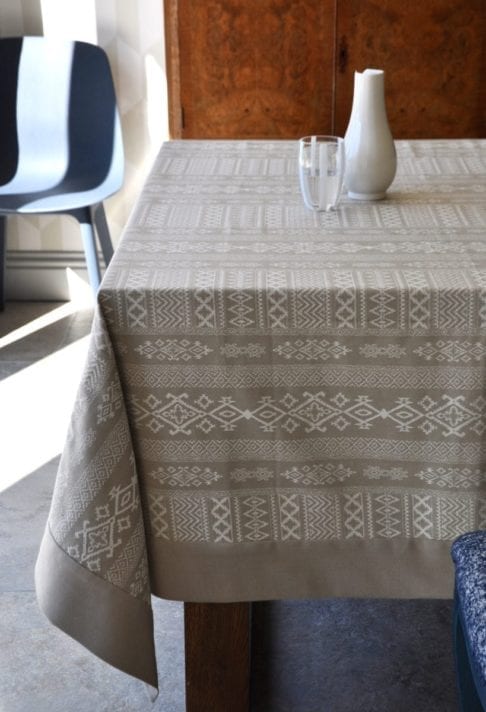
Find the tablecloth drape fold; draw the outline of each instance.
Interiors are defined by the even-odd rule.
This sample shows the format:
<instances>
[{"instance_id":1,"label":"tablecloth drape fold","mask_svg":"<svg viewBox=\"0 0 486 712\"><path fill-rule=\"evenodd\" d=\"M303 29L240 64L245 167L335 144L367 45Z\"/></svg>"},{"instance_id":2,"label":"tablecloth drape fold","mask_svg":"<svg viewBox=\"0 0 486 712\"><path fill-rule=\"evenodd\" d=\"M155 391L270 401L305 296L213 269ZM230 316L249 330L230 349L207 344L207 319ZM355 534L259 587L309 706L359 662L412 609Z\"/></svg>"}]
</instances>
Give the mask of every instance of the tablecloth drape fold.
<instances>
[{"instance_id":1,"label":"tablecloth drape fold","mask_svg":"<svg viewBox=\"0 0 486 712\"><path fill-rule=\"evenodd\" d=\"M129 426L115 355L100 307L95 314L88 355L57 476L49 518L36 566L36 590L40 607L52 622L110 664L156 687L157 681L145 531L138 479Z\"/></svg>"},{"instance_id":2,"label":"tablecloth drape fold","mask_svg":"<svg viewBox=\"0 0 486 712\"><path fill-rule=\"evenodd\" d=\"M350 596L446 597L453 594L453 572L448 549L461 532L486 527L486 202L486 140L397 142L398 172L385 201L361 203L344 198L338 210L319 214L304 208L298 185L295 141L169 141L160 151L101 285L88 358L59 470L49 522L36 570L39 602L52 621L119 668L155 684L150 595L199 602Z\"/></svg>"}]
</instances>

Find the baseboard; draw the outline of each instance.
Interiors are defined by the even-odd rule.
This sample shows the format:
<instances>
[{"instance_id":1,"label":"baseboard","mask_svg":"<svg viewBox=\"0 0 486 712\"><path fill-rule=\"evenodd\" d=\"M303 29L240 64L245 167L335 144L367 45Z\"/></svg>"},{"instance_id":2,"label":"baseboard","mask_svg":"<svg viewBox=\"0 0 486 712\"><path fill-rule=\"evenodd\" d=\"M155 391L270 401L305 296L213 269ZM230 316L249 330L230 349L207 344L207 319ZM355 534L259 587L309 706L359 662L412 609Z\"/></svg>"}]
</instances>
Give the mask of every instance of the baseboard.
<instances>
[{"instance_id":1,"label":"baseboard","mask_svg":"<svg viewBox=\"0 0 486 712\"><path fill-rule=\"evenodd\" d=\"M13 251L7 251L6 262L6 300L48 301L66 301L71 299L73 295L73 280L81 289L88 288L88 282L85 259L82 251Z\"/></svg>"}]
</instances>

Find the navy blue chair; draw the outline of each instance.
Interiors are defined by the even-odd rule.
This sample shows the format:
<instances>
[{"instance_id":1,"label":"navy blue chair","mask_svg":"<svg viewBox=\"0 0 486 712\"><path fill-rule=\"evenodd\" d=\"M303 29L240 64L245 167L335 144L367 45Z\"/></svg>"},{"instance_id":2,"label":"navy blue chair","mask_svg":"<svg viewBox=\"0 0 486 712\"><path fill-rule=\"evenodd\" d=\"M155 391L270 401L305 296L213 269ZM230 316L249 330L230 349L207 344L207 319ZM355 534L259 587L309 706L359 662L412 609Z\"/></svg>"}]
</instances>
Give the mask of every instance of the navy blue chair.
<instances>
[{"instance_id":1,"label":"navy blue chair","mask_svg":"<svg viewBox=\"0 0 486 712\"><path fill-rule=\"evenodd\" d=\"M80 226L90 285L96 293L101 277L96 238L97 233L105 264L109 264L113 250L102 201L121 187L124 173L124 157L120 123L112 77L106 54L101 48L87 43L36 37L16 37L0 39L0 309L4 304L4 284L6 240L6 218L12 214L66 214L76 219Z\"/></svg>"},{"instance_id":2,"label":"navy blue chair","mask_svg":"<svg viewBox=\"0 0 486 712\"><path fill-rule=\"evenodd\" d=\"M462 712L486 712L486 531L478 531L462 535L452 544L452 556L455 566L454 634L454 646L456 673Z\"/></svg>"}]
</instances>

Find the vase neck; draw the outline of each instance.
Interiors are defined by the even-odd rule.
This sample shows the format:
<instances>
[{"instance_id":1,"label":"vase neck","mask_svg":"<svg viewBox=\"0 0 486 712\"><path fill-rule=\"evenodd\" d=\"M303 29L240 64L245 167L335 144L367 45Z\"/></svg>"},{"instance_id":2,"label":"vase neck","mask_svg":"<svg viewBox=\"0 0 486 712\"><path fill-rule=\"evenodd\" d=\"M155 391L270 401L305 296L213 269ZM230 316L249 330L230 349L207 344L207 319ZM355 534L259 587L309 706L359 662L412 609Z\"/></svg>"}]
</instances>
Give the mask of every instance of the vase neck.
<instances>
[{"instance_id":1,"label":"vase neck","mask_svg":"<svg viewBox=\"0 0 486 712\"><path fill-rule=\"evenodd\" d=\"M361 112L378 112L385 111L384 89L384 72L380 70L365 70L363 73L355 72L353 110Z\"/></svg>"}]
</instances>

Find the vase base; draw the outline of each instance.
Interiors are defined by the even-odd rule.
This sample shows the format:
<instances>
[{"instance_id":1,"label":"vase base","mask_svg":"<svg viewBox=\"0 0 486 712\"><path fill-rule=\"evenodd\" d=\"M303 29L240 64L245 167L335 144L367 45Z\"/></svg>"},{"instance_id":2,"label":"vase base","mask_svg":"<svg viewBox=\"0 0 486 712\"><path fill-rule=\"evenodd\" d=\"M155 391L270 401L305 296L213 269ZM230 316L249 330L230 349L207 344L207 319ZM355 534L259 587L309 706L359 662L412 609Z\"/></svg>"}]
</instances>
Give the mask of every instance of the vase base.
<instances>
[{"instance_id":1,"label":"vase base","mask_svg":"<svg viewBox=\"0 0 486 712\"><path fill-rule=\"evenodd\" d=\"M348 198L355 200L368 201L379 200L385 198L386 192L370 193L360 193L348 191Z\"/></svg>"}]
</instances>

